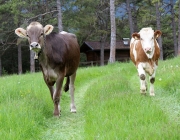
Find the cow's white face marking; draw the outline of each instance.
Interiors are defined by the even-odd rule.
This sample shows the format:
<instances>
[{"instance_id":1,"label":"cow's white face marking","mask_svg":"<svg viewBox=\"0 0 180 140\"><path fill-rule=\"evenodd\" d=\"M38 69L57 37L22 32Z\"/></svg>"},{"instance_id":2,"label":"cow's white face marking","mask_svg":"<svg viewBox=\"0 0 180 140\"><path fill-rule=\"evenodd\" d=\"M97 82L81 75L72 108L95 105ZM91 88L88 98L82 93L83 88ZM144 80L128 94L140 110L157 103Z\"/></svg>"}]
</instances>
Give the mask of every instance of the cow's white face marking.
<instances>
[{"instance_id":1,"label":"cow's white face marking","mask_svg":"<svg viewBox=\"0 0 180 140\"><path fill-rule=\"evenodd\" d=\"M139 33L140 35L140 39L142 46L143 49L147 56L147 57L151 59L153 56L155 48L154 39L154 30L151 29L153 28L142 28Z\"/></svg>"},{"instance_id":2,"label":"cow's white face marking","mask_svg":"<svg viewBox=\"0 0 180 140\"><path fill-rule=\"evenodd\" d=\"M41 42L43 42L40 40L43 40L44 31L43 30L43 26L39 23L35 22L34 24L30 24L27 28L27 35L30 45L30 50L32 50L37 53L41 50L41 44L42 46Z\"/></svg>"}]
</instances>

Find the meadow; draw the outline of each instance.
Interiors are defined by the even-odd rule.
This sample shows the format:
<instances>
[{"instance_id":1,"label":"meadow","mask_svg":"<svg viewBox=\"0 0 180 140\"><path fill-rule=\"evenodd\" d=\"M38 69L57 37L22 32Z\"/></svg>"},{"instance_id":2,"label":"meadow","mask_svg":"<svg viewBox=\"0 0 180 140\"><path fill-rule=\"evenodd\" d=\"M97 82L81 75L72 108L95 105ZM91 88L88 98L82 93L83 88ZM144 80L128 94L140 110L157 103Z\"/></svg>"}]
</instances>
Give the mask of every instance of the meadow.
<instances>
[{"instance_id":1,"label":"meadow","mask_svg":"<svg viewBox=\"0 0 180 140\"><path fill-rule=\"evenodd\" d=\"M77 113L72 114L69 109L70 97L68 93L63 93L61 99L61 114L60 118L53 117L53 104L48 89L45 84L41 72L32 74L15 75L0 77L0 139L3 140L55 140L176 140L180 139L180 61L180 57L160 62L156 73L155 90L155 97L150 97L148 92L146 96L140 94L139 80L135 66L131 63L116 63L100 67L94 66L96 67L78 68L77 77L75 84L75 100L77 109Z\"/></svg>"}]
</instances>

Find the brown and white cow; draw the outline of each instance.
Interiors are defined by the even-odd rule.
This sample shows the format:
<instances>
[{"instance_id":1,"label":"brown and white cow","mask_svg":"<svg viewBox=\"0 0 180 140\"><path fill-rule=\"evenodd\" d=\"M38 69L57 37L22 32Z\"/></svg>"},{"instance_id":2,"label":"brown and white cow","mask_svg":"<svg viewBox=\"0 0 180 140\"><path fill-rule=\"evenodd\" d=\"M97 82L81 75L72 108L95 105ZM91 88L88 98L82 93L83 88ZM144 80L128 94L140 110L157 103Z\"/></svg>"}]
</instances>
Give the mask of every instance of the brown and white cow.
<instances>
[{"instance_id":1,"label":"brown and white cow","mask_svg":"<svg viewBox=\"0 0 180 140\"><path fill-rule=\"evenodd\" d=\"M27 28L26 30L22 28L16 28L15 33L20 37L28 39L30 46L30 50L32 50L35 52L36 56L35 56L39 61L40 66L43 74L44 80L48 87L50 91L52 99L54 103L54 115L59 117L60 113L60 96L62 91L61 91L64 78L67 77L66 83L64 89L66 91L70 90L71 99L70 110L72 112L76 112L76 109L74 101L74 83L76 75L76 71L78 67L80 58L80 51L76 36L73 34L65 32L62 32L58 33L52 32L54 26L50 25L46 25L44 28L39 22L32 22ZM56 82L56 88L53 87Z\"/></svg>"},{"instance_id":2,"label":"brown and white cow","mask_svg":"<svg viewBox=\"0 0 180 140\"><path fill-rule=\"evenodd\" d=\"M132 38L130 44L130 56L132 61L135 65L137 69L139 77L140 77L140 91L142 94L146 94L147 89L146 74L146 72L149 76L150 84L150 96L155 96L154 91L155 73L158 65L158 61L160 54L160 49L158 43L156 39L162 34L161 31L158 30L154 32L155 31L151 29L153 28L147 27L149 28L142 28L139 33L134 33L132 34Z\"/></svg>"}]
</instances>

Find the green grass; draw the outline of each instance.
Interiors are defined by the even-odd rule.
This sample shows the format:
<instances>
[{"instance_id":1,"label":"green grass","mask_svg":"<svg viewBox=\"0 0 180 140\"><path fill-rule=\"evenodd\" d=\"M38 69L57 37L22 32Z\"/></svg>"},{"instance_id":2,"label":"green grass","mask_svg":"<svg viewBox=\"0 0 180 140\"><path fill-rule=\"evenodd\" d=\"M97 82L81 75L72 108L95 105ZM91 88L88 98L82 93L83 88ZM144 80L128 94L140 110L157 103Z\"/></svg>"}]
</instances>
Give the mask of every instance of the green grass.
<instances>
[{"instance_id":1,"label":"green grass","mask_svg":"<svg viewBox=\"0 0 180 140\"><path fill-rule=\"evenodd\" d=\"M139 81L136 73L132 74L131 68L126 64L121 64L121 67L128 69L122 70L123 74L118 76L117 77L117 73L113 73L100 79L91 86L94 87L88 90L85 97L86 101L85 105L93 105L89 106L85 113L86 118L85 129L86 139L119 139L155 139L180 139L180 129L178 124L172 120L169 116L171 114L166 114L166 108L173 109L167 106L165 101L160 95L156 95L159 97L141 96L139 92ZM163 105L160 106L158 100L162 100ZM179 113L180 113L180 110L175 110ZM179 121L179 116L177 116L177 120ZM168 99L166 98L166 99L168 103Z\"/></svg>"},{"instance_id":2,"label":"green grass","mask_svg":"<svg viewBox=\"0 0 180 140\"><path fill-rule=\"evenodd\" d=\"M174 59L165 61L160 61L156 76L155 89L156 97L144 96L140 94L139 80L135 66L131 63L116 63L101 67L79 68L77 74L75 96L75 100L77 109L77 113L74 114L70 113L69 108L70 98L68 93L63 93L61 100L61 118L53 118L53 104L50 97L50 94L43 80L42 73L28 74L19 76L15 75L3 77L0 77L0 139L13 140L32 140L36 139L53 140L106 140L127 140L148 140L150 139L157 140L161 139L166 140L175 140L180 139L180 67L180 57Z\"/></svg>"}]
</instances>

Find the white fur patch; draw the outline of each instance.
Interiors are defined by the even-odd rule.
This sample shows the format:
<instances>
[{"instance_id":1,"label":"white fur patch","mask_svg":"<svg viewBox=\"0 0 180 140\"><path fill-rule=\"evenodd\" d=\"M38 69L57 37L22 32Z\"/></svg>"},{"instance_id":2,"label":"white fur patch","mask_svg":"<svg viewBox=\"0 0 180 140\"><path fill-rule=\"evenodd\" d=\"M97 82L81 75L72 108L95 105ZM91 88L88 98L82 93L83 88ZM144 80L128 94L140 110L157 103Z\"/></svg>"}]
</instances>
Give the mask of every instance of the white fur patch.
<instances>
[{"instance_id":1,"label":"white fur patch","mask_svg":"<svg viewBox=\"0 0 180 140\"><path fill-rule=\"evenodd\" d=\"M41 29L44 27L40 24L33 25L29 24L31 25L27 26L27 30L31 29L30 28L35 26Z\"/></svg>"},{"instance_id":2,"label":"white fur patch","mask_svg":"<svg viewBox=\"0 0 180 140\"><path fill-rule=\"evenodd\" d=\"M60 34L68 34L68 32L62 31L61 30Z\"/></svg>"},{"instance_id":3,"label":"white fur patch","mask_svg":"<svg viewBox=\"0 0 180 140\"><path fill-rule=\"evenodd\" d=\"M140 40L141 42L142 47L145 53L150 60L152 57L153 57L155 48L154 39L155 41L154 36L154 29L153 31L151 27L146 27L148 28L142 28L139 33L141 38ZM151 49L151 53L146 53L145 49L147 49L147 48Z\"/></svg>"},{"instance_id":4,"label":"white fur patch","mask_svg":"<svg viewBox=\"0 0 180 140\"><path fill-rule=\"evenodd\" d=\"M137 55L136 48L138 40L135 40L133 37L131 40L131 43L129 43L135 45L131 47L133 47L133 53L135 61L137 60Z\"/></svg>"}]
</instances>

